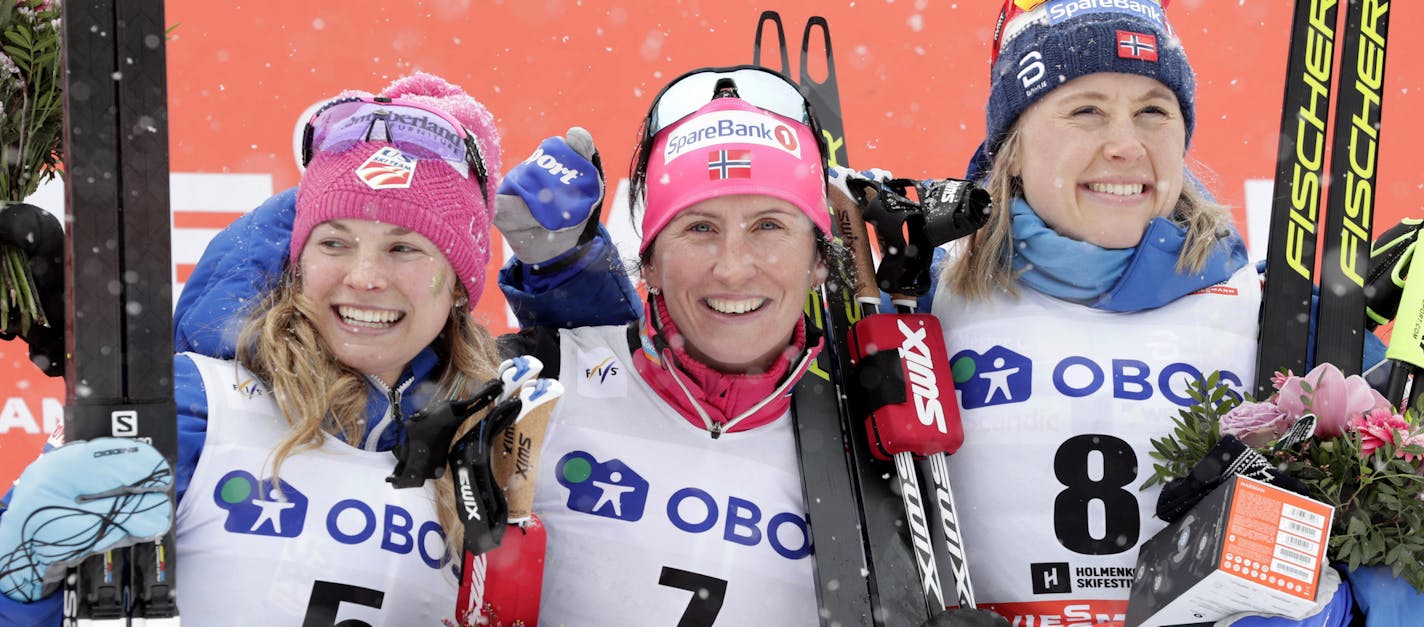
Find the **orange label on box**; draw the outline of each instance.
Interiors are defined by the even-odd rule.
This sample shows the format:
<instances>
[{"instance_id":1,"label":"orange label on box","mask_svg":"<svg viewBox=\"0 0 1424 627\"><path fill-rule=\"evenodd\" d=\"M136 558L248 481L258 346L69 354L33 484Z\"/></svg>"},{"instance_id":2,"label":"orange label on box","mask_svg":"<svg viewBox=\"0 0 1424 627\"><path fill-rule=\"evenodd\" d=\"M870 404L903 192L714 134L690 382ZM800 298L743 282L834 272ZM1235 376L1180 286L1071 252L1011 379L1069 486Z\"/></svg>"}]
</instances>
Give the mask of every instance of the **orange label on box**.
<instances>
[{"instance_id":1,"label":"orange label on box","mask_svg":"<svg viewBox=\"0 0 1424 627\"><path fill-rule=\"evenodd\" d=\"M1218 568L1223 572L1304 600L1314 600L1318 583L1317 574L1323 561L1333 512L1329 506L1268 484L1238 476Z\"/></svg>"}]
</instances>

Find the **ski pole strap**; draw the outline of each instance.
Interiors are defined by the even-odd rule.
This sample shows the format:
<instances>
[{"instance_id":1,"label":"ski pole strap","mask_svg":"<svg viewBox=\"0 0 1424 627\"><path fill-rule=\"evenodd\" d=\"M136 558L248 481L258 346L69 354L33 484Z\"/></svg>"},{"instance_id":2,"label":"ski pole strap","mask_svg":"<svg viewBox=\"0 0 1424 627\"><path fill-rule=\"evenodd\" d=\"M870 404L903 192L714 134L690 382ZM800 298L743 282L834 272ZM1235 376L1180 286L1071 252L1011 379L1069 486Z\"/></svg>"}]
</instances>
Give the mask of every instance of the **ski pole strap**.
<instances>
[{"instance_id":1,"label":"ski pole strap","mask_svg":"<svg viewBox=\"0 0 1424 627\"><path fill-rule=\"evenodd\" d=\"M500 380L491 380L478 389L472 397L464 400L439 400L422 409L405 421L403 438L392 451L398 461L387 481L398 489L420 487L428 480L442 477L446 468L449 449L458 427L473 414L489 405L505 388Z\"/></svg>"},{"instance_id":2,"label":"ski pole strap","mask_svg":"<svg viewBox=\"0 0 1424 627\"><path fill-rule=\"evenodd\" d=\"M864 208L865 219L873 225L881 245L882 259L876 278L881 288L894 293L917 297L927 294L933 281L930 272L934 248L973 233L987 223L990 198L987 192L968 181L952 179L918 181L900 178L882 182L854 179L847 184Z\"/></svg>"},{"instance_id":3,"label":"ski pole strap","mask_svg":"<svg viewBox=\"0 0 1424 627\"><path fill-rule=\"evenodd\" d=\"M1424 219L1406 218L1377 238L1371 248L1369 266L1365 281L1365 291L1368 323L1372 327L1385 324L1394 319L1397 312L1420 229L1424 224Z\"/></svg>"},{"instance_id":4,"label":"ski pole strap","mask_svg":"<svg viewBox=\"0 0 1424 627\"><path fill-rule=\"evenodd\" d=\"M956 452L964 440L952 380L946 375L951 371L938 319L928 314L875 314L855 323L851 332L851 357L859 379L864 380L879 376L893 380L898 371L900 382L898 392L883 389L889 383L882 383L879 398L865 403L873 408L866 419L866 428L872 452L878 459L890 460L897 453L911 453L922 456ZM866 396L877 397L873 391Z\"/></svg>"}]
</instances>

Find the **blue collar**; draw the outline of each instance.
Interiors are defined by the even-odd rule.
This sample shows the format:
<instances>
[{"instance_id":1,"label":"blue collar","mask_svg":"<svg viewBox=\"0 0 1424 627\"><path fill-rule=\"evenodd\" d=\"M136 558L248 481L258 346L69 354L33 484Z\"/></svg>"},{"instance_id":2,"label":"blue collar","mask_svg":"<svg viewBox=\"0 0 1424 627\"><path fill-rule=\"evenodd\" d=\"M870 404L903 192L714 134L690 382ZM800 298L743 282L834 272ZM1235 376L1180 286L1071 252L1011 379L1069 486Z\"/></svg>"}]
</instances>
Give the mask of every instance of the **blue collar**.
<instances>
[{"instance_id":1,"label":"blue collar","mask_svg":"<svg viewBox=\"0 0 1424 627\"><path fill-rule=\"evenodd\" d=\"M1234 228L1217 241L1200 272L1179 274L1175 266L1186 239L1186 229L1164 218L1152 219L1137 247L1126 249L1107 249L1060 235L1045 224L1023 198L1016 198L1011 209L1013 220L1012 265L1025 285L1053 297L1106 311L1119 312L1145 311L1163 306L1200 289L1225 281L1248 262L1245 244Z\"/></svg>"}]
</instances>

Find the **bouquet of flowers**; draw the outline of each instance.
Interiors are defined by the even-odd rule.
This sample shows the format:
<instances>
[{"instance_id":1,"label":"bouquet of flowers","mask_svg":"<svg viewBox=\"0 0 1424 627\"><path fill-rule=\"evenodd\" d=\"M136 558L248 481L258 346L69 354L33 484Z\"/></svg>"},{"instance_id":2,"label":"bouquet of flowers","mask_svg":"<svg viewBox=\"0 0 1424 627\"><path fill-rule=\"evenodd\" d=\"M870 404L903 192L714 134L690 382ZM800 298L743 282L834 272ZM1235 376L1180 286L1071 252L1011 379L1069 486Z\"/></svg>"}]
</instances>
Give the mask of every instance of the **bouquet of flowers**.
<instances>
[{"instance_id":1,"label":"bouquet of flowers","mask_svg":"<svg viewBox=\"0 0 1424 627\"><path fill-rule=\"evenodd\" d=\"M20 202L35 192L40 184L56 175L61 162L63 104L61 90L60 6L56 0L0 0L0 158L0 206ZM0 331L25 333L32 323L46 324L24 253L9 244L0 244Z\"/></svg>"},{"instance_id":2,"label":"bouquet of flowers","mask_svg":"<svg viewBox=\"0 0 1424 627\"><path fill-rule=\"evenodd\" d=\"M1358 375L1345 376L1333 365L1325 362L1302 377L1280 372L1271 380L1277 392L1262 402L1241 398L1214 374L1194 384L1189 393L1197 403L1180 412L1171 435L1153 441L1154 470L1143 488L1187 475L1224 435L1233 435L1263 455L1277 470L1304 483L1310 497L1336 508L1327 554L1328 558L1353 570L1361 566L1386 566L1416 589L1424 592L1424 463L1424 431L1417 408L1403 415ZM1296 423L1313 415L1317 425L1312 435L1302 438L1285 436Z\"/></svg>"}]
</instances>

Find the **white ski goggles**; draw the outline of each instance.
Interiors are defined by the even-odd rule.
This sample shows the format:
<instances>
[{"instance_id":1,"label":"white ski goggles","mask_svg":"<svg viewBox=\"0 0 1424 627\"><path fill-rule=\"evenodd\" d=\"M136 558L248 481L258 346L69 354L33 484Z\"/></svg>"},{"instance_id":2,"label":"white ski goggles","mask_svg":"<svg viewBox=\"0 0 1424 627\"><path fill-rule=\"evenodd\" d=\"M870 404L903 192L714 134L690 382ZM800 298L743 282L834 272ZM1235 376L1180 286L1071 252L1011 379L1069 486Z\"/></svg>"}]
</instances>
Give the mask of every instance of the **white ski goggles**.
<instances>
[{"instance_id":1,"label":"white ski goggles","mask_svg":"<svg viewBox=\"0 0 1424 627\"><path fill-rule=\"evenodd\" d=\"M720 93L731 89L730 94L759 108L813 127L813 118L808 101L795 84L777 72L759 66L741 65L726 67L715 67L693 70L671 81L655 98L646 125L646 135L650 137L692 114L709 102Z\"/></svg>"}]
</instances>

